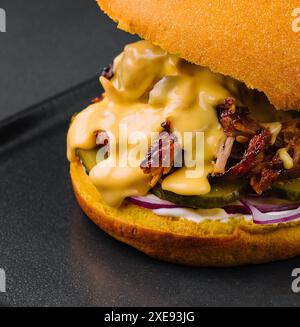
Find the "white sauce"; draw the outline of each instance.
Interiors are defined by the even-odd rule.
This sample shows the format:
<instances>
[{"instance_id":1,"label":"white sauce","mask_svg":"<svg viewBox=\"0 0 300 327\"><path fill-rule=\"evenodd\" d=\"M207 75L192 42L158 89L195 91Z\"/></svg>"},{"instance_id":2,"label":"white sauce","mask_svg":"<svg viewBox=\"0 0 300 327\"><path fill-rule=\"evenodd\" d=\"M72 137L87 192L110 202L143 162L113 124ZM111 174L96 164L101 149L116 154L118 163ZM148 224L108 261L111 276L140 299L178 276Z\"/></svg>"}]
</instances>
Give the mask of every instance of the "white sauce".
<instances>
[{"instance_id":1,"label":"white sauce","mask_svg":"<svg viewBox=\"0 0 300 327\"><path fill-rule=\"evenodd\" d=\"M201 223L207 220L218 221L225 223L229 222L231 218L244 217L246 221L250 221L253 219L252 215L228 214L224 210L220 208L212 209L200 209L178 208L174 208L170 209L155 209L151 211L160 216L169 216L176 217L197 223Z\"/></svg>"},{"instance_id":2,"label":"white sauce","mask_svg":"<svg viewBox=\"0 0 300 327\"><path fill-rule=\"evenodd\" d=\"M225 210L220 208L210 209L196 209L186 208L174 208L152 209L147 209L160 216L176 217L197 223L203 222L207 220L215 221L219 221L224 223L228 223L231 218L236 218L243 217L247 221L251 221L254 217L251 215L231 214L227 214ZM172 204L171 202L162 200L153 194L149 194L143 197L137 197L138 200L151 203L162 204ZM236 205L241 203L237 202Z\"/></svg>"}]
</instances>

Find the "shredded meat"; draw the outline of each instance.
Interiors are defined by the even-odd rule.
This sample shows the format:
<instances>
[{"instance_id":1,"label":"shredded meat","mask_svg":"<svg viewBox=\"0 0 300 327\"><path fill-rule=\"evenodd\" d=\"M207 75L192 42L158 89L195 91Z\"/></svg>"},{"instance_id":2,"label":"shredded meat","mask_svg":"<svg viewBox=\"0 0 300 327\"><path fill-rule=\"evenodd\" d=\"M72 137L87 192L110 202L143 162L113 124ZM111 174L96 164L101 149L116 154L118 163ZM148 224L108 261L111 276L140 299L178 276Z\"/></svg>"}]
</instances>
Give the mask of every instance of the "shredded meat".
<instances>
[{"instance_id":1,"label":"shredded meat","mask_svg":"<svg viewBox=\"0 0 300 327\"><path fill-rule=\"evenodd\" d=\"M241 161L235 165L229 168L225 173L221 175L223 180L230 180L242 177L248 173L264 160L265 156L264 157L264 152L267 148L269 146L271 138L271 134L268 130L264 129L260 133L256 135L252 138L246 151Z\"/></svg>"},{"instance_id":2,"label":"shredded meat","mask_svg":"<svg viewBox=\"0 0 300 327\"><path fill-rule=\"evenodd\" d=\"M244 143L248 141L252 137L261 129L261 125L249 117L248 116L249 112L247 108L243 107L236 107L236 101L232 98L227 98L224 103L217 108L219 120L224 130L225 134L229 137L233 137L238 138Z\"/></svg>"},{"instance_id":3,"label":"shredded meat","mask_svg":"<svg viewBox=\"0 0 300 327\"><path fill-rule=\"evenodd\" d=\"M272 135L269 130L265 128L260 124L249 117L247 108L237 107L234 99L228 97L222 105L218 106L218 117L227 138L222 144L218 154L214 171L211 179L215 181L219 180L231 180L242 177L249 179L250 184L257 194L261 194L265 191L269 190L274 182L279 179L297 178L300 177L300 119L286 122L282 124L282 129L276 140L275 144L271 144ZM292 169L286 170L282 161L276 152L281 148L286 148L293 160L294 166ZM239 144L238 149L245 152L241 157L238 152L234 151L236 144ZM236 162L229 166L228 162ZM237 157L239 161L236 163ZM227 141L229 143L226 147Z\"/></svg>"},{"instance_id":4,"label":"shredded meat","mask_svg":"<svg viewBox=\"0 0 300 327\"><path fill-rule=\"evenodd\" d=\"M285 146L290 154L291 153L292 155L294 166L291 170L287 171L287 175L292 178L299 177L300 175L300 119L295 119L295 120L284 123L282 129L282 136L284 144L284 148Z\"/></svg>"},{"instance_id":5,"label":"shredded meat","mask_svg":"<svg viewBox=\"0 0 300 327\"><path fill-rule=\"evenodd\" d=\"M106 131L98 131L95 133L96 137L96 145L99 146L103 146L108 145L109 141L109 137Z\"/></svg>"},{"instance_id":6,"label":"shredded meat","mask_svg":"<svg viewBox=\"0 0 300 327\"><path fill-rule=\"evenodd\" d=\"M101 102L103 100L103 96L98 96L100 97L97 97L93 99L92 98L92 102L93 104Z\"/></svg>"},{"instance_id":7,"label":"shredded meat","mask_svg":"<svg viewBox=\"0 0 300 327\"><path fill-rule=\"evenodd\" d=\"M97 149L101 149L101 154L102 158L100 157L99 156L99 160L103 160L108 158L110 154L110 141L108 133L105 131L100 130L95 132L95 141Z\"/></svg>"},{"instance_id":8,"label":"shredded meat","mask_svg":"<svg viewBox=\"0 0 300 327\"><path fill-rule=\"evenodd\" d=\"M169 121L162 123L163 130L160 134L158 139L154 141L145 159L140 166L144 173L152 175L152 179L150 183L151 187L154 187L161 177L169 173L173 167L177 156L181 151L179 144L175 136L171 132L171 126Z\"/></svg>"},{"instance_id":9,"label":"shredded meat","mask_svg":"<svg viewBox=\"0 0 300 327\"><path fill-rule=\"evenodd\" d=\"M227 137L224 146L224 151L220 150L218 154L216 163L213 174L213 179L220 178L230 180L242 177L251 171L255 167L264 160L264 153L270 144L271 134L268 130L263 128L260 124L256 122L248 116L249 112L247 108L237 107L234 98L227 98L224 103L217 108L219 120ZM230 158L235 141L237 142L246 147L242 156L239 162L229 168L225 171L228 160Z\"/></svg>"},{"instance_id":10,"label":"shredded meat","mask_svg":"<svg viewBox=\"0 0 300 327\"><path fill-rule=\"evenodd\" d=\"M262 194L266 190L270 189L272 183L279 179L300 178L300 122L297 118L296 120L290 121L283 123L281 132L276 141L278 147L286 148L288 152L292 157L293 161L293 168L288 170L284 169L284 166L282 161L276 153L271 160L266 161L264 165L260 171L254 173L251 178L250 183L253 188L258 194Z\"/></svg>"},{"instance_id":11,"label":"shredded meat","mask_svg":"<svg viewBox=\"0 0 300 327\"><path fill-rule=\"evenodd\" d=\"M223 104L217 107L219 121L224 130L225 136L220 145L215 164L214 170L209 179L214 182L221 181L229 181L240 178L248 179L251 186L256 193L260 195L271 188L273 183L279 179L300 178L300 118L290 121L282 123L282 128L274 143L271 132L260 123L249 117L249 110L244 107L238 107L234 99L228 97ZM176 159L178 153L183 153L178 143L176 138L171 131L171 123L168 121L162 124L163 130L160 134L158 139L153 143L145 159L141 164L141 168L145 174L152 174L151 186L153 187L160 180L162 176L168 174L175 165ZM285 169L283 161L279 158L278 149L285 148L293 160L293 169Z\"/></svg>"},{"instance_id":12,"label":"shredded meat","mask_svg":"<svg viewBox=\"0 0 300 327\"><path fill-rule=\"evenodd\" d=\"M102 76L109 80L113 78L114 74L114 68L112 64L109 65L102 70L101 76Z\"/></svg>"},{"instance_id":13,"label":"shredded meat","mask_svg":"<svg viewBox=\"0 0 300 327\"><path fill-rule=\"evenodd\" d=\"M283 163L280 158L279 158L276 154L270 162L266 162L262 165L260 166L260 170L258 169L254 170L252 175L250 179L250 184L256 193L260 195L265 191L267 191L275 181L279 178L283 171Z\"/></svg>"},{"instance_id":14,"label":"shredded meat","mask_svg":"<svg viewBox=\"0 0 300 327\"><path fill-rule=\"evenodd\" d=\"M228 160L231 154L233 146L235 139L234 137L225 137L222 143L221 144L218 152L216 164L215 164L213 173L216 175L225 173L225 168Z\"/></svg>"}]
</instances>

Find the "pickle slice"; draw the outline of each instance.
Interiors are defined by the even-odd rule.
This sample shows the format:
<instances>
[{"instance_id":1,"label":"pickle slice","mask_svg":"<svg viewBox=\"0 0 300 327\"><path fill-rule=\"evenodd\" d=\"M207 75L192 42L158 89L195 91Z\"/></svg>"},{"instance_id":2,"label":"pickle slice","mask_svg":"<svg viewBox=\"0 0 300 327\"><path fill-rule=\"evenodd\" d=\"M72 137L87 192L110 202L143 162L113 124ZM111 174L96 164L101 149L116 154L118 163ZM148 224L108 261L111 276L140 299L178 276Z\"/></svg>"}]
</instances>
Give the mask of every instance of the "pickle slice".
<instances>
[{"instance_id":1,"label":"pickle slice","mask_svg":"<svg viewBox=\"0 0 300 327\"><path fill-rule=\"evenodd\" d=\"M98 150L96 147L95 149L89 150L77 149L76 151L76 155L81 161L85 168L88 174L90 172L93 167L97 164L96 159L96 157Z\"/></svg>"},{"instance_id":2,"label":"pickle slice","mask_svg":"<svg viewBox=\"0 0 300 327\"><path fill-rule=\"evenodd\" d=\"M198 196L185 196L176 194L172 192L163 190L160 184L158 184L150 191L155 195L161 199L166 200L181 206L193 208L211 209L215 208L219 208L238 200L242 198L246 193L248 189L248 183L242 180L238 180L227 183L219 183L212 185L210 193L204 195Z\"/></svg>"},{"instance_id":3,"label":"pickle slice","mask_svg":"<svg viewBox=\"0 0 300 327\"><path fill-rule=\"evenodd\" d=\"M194 208L198 208L209 209L221 207L228 204L233 202L241 198L245 195L248 188L248 184L242 180L239 180L228 183L217 183L212 185L211 192L207 194L200 196L185 196L176 194L172 192L163 190L160 184L158 184L150 191L155 195L164 200L167 200L181 206ZM93 167L97 164L96 159L98 148L90 150L77 149L76 154L81 161L85 168L88 174Z\"/></svg>"},{"instance_id":4,"label":"pickle slice","mask_svg":"<svg viewBox=\"0 0 300 327\"><path fill-rule=\"evenodd\" d=\"M275 195L280 198L287 199L291 201L300 201L300 179L291 179L293 180L280 181L273 184L272 188Z\"/></svg>"}]
</instances>

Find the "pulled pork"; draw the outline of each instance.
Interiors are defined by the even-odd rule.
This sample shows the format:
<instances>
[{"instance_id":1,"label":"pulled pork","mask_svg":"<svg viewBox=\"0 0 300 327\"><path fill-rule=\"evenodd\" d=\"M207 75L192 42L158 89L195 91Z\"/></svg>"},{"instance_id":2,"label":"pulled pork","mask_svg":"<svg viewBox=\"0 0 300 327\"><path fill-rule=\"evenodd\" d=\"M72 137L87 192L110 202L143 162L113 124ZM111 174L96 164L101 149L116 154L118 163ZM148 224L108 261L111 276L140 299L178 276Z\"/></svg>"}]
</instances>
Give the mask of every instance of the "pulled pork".
<instances>
[{"instance_id":1,"label":"pulled pork","mask_svg":"<svg viewBox=\"0 0 300 327\"><path fill-rule=\"evenodd\" d=\"M223 181L230 181L240 178L246 178L255 192L260 195L271 188L273 183L279 179L300 178L300 118L282 123L282 128L275 141L270 130L249 116L249 110L245 107L238 107L234 98L227 98L224 103L218 106L217 110L219 121L224 130L225 136L220 145L213 173L209 176L212 182ZM176 137L172 134L170 121L166 121L162 126L163 130L160 134L158 139L153 143L145 159L140 166L144 173L153 175L150 184L153 188L161 177L169 173L175 165L178 154L184 154L178 143ZM284 164L279 155L278 150L284 148L293 159L293 168L289 169L285 169Z\"/></svg>"},{"instance_id":2,"label":"pulled pork","mask_svg":"<svg viewBox=\"0 0 300 327\"><path fill-rule=\"evenodd\" d=\"M105 131L100 130L100 131L95 132L96 140L96 145L102 147L100 146L105 146L109 144L109 136L107 132Z\"/></svg>"},{"instance_id":3,"label":"pulled pork","mask_svg":"<svg viewBox=\"0 0 300 327\"><path fill-rule=\"evenodd\" d=\"M219 120L227 137L234 137L244 142L249 141L258 131L262 129L262 126L248 116L249 110L245 107L236 107L236 101L232 98L227 98L223 104L217 107L217 109Z\"/></svg>"},{"instance_id":4,"label":"pulled pork","mask_svg":"<svg viewBox=\"0 0 300 327\"><path fill-rule=\"evenodd\" d=\"M225 132L226 138L220 146L214 171L211 177L212 181L223 180L231 180L243 177L249 179L250 184L255 192L260 195L265 191L269 190L274 182L279 179L296 178L300 177L300 120L297 119L283 123L282 128L274 144L272 144L272 135L270 131L248 116L249 112L247 108L237 107L234 99L228 98L224 103L217 108L219 120ZM284 165L278 154L279 148L285 148L291 156L294 164L293 168L288 170L284 168ZM239 149L236 152L235 148ZM235 161L239 158L238 162Z\"/></svg>"},{"instance_id":5,"label":"pulled pork","mask_svg":"<svg viewBox=\"0 0 300 327\"><path fill-rule=\"evenodd\" d=\"M154 187L161 177L169 173L173 167L177 156L181 153L181 149L179 145L175 136L171 132L171 125L169 121L167 121L162 124L163 131L159 134L159 138L153 142L149 151L147 154L146 159L142 162L140 166L144 173L152 175L152 179L149 186Z\"/></svg>"},{"instance_id":6,"label":"pulled pork","mask_svg":"<svg viewBox=\"0 0 300 327\"><path fill-rule=\"evenodd\" d=\"M102 70L101 75L102 76L109 80L113 78L114 74L114 68L112 64L110 64Z\"/></svg>"}]
</instances>

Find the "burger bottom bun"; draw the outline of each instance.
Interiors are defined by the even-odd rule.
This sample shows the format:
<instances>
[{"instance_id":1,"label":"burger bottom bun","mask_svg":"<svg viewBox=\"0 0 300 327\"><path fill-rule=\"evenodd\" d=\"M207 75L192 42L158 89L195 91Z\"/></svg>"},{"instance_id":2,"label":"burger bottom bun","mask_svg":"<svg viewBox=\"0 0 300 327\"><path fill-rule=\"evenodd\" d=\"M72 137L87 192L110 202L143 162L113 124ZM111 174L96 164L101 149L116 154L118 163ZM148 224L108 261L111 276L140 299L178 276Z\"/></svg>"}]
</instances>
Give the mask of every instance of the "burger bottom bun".
<instances>
[{"instance_id":1,"label":"burger bottom bun","mask_svg":"<svg viewBox=\"0 0 300 327\"><path fill-rule=\"evenodd\" d=\"M227 223L216 221L206 221L202 223L196 223L172 217L163 217L156 215L150 211L131 204L124 203L120 208L112 208L104 203L99 192L91 182L80 162L70 163L70 173L74 191L79 204L88 217L99 227L116 239L137 249L154 258L175 263L193 266L202 266L221 267L263 263L290 258L300 254L300 222L294 222L287 224L282 224L263 226L256 225L251 222L246 222L243 218L233 219Z\"/></svg>"}]
</instances>

